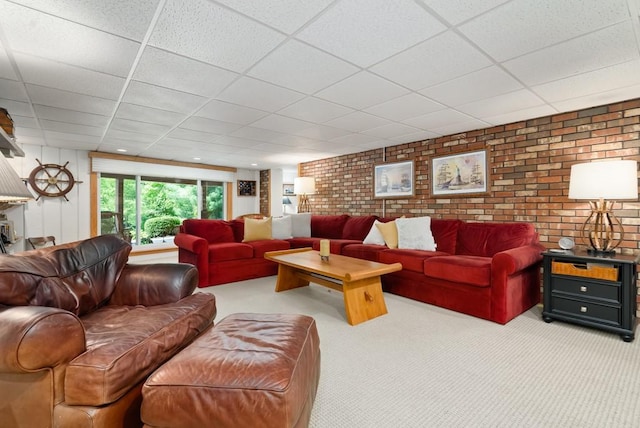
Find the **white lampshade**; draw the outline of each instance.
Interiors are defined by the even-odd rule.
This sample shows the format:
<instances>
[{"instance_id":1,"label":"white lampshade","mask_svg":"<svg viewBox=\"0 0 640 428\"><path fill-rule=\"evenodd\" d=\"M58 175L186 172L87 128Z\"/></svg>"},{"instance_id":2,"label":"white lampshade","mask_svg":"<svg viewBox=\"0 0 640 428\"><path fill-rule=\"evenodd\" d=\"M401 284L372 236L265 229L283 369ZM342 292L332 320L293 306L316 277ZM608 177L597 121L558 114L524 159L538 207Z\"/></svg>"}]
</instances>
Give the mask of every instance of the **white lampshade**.
<instances>
[{"instance_id":1,"label":"white lampshade","mask_svg":"<svg viewBox=\"0 0 640 428\"><path fill-rule=\"evenodd\" d=\"M638 198L638 187L637 162L633 160L614 160L612 161L597 161L573 165L571 169L569 191L569 198L576 199L597 200L601 198L607 200L626 200Z\"/></svg>"},{"instance_id":2,"label":"white lampshade","mask_svg":"<svg viewBox=\"0 0 640 428\"><path fill-rule=\"evenodd\" d=\"M0 154L0 202L25 202L30 199L34 198L16 172L2 154Z\"/></svg>"},{"instance_id":3,"label":"white lampshade","mask_svg":"<svg viewBox=\"0 0 640 428\"><path fill-rule=\"evenodd\" d=\"M315 183L315 178L311 177L298 177L294 179L294 193L297 195L301 195L312 194L316 192Z\"/></svg>"}]
</instances>

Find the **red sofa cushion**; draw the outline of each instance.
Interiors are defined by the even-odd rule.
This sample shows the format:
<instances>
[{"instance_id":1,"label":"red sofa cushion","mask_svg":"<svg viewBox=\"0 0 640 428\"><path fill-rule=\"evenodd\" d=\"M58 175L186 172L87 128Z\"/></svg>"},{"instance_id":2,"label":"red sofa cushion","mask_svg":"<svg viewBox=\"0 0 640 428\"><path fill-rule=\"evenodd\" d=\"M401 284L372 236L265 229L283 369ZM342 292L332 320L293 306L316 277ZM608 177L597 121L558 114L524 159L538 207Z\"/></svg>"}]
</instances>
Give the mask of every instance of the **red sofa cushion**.
<instances>
[{"instance_id":1,"label":"red sofa cushion","mask_svg":"<svg viewBox=\"0 0 640 428\"><path fill-rule=\"evenodd\" d=\"M289 243L291 248L303 248L307 247L312 248L316 241L319 249L319 242L321 238L317 238L311 237L307 238L303 237L302 238L298 237L299 238L293 237L295 238L287 239Z\"/></svg>"},{"instance_id":2,"label":"red sofa cushion","mask_svg":"<svg viewBox=\"0 0 640 428\"><path fill-rule=\"evenodd\" d=\"M529 223L462 223L458 230L458 234L456 254L463 255L470 255L487 257L491 257L498 252L525 245L535 242L536 235L533 224Z\"/></svg>"},{"instance_id":3,"label":"red sofa cushion","mask_svg":"<svg viewBox=\"0 0 640 428\"><path fill-rule=\"evenodd\" d=\"M362 244L350 244L343 247L342 251L342 255L358 258L366 260L378 262L379 260L379 253L389 248L384 245Z\"/></svg>"},{"instance_id":4,"label":"red sofa cushion","mask_svg":"<svg viewBox=\"0 0 640 428\"><path fill-rule=\"evenodd\" d=\"M209 262L217 262L241 259L248 259L253 258L254 251L252 246L246 243L229 242L227 243L218 243L209 245Z\"/></svg>"},{"instance_id":5,"label":"red sofa cushion","mask_svg":"<svg viewBox=\"0 0 640 428\"><path fill-rule=\"evenodd\" d=\"M346 222L343 229L342 234L342 239L348 240L352 240L363 241L369 232L373 224L377 217L378 216L357 216L349 217Z\"/></svg>"},{"instance_id":6,"label":"red sofa cushion","mask_svg":"<svg viewBox=\"0 0 640 428\"><path fill-rule=\"evenodd\" d=\"M388 249L378 254L378 262L390 264L398 262L402 264L403 269L422 273L424 270L424 260L431 257L438 256L445 256L448 254L438 251L415 250L409 249Z\"/></svg>"},{"instance_id":7,"label":"red sofa cushion","mask_svg":"<svg viewBox=\"0 0 640 428\"><path fill-rule=\"evenodd\" d=\"M343 233L343 229L350 215L342 214L344 215L311 215L311 236L315 237L331 239L337 239L342 238Z\"/></svg>"},{"instance_id":8,"label":"red sofa cushion","mask_svg":"<svg viewBox=\"0 0 640 428\"><path fill-rule=\"evenodd\" d=\"M427 276L458 283L473 285L480 287L489 287L491 283L491 258L487 257L471 256L461 256L456 255L450 256L432 257L424 260L424 274Z\"/></svg>"},{"instance_id":9,"label":"red sofa cushion","mask_svg":"<svg viewBox=\"0 0 640 428\"><path fill-rule=\"evenodd\" d=\"M453 255L456 254L456 246L459 227L462 222L461 220L449 219L439 219L431 218L431 231L437 246L437 250L443 252Z\"/></svg>"},{"instance_id":10,"label":"red sofa cushion","mask_svg":"<svg viewBox=\"0 0 640 428\"><path fill-rule=\"evenodd\" d=\"M361 241L357 240L337 239L330 239L330 253L335 254L342 254L342 250L345 246L353 244L361 244ZM320 249L320 240L316 240L318 241L313 242L312 247L314 250L319 251Z\"/></svg>"},{"instance_id":11,"label":"red sofa cushion","mask_svg":"<svg viewBox=\"0 0 640 428\"><path fill-rule=\"evenodd\" d=\"M273 240L260 240L248 242L246 243L252 247L253 247L253 253L254 257L259 258L263 258L265 252L273 251L286 250L290 249L290 243L284 240Z\"/></svg>"},{"instance_id":12,"label":"red sofa cushion","mask_svg":"<svg viewBox=\"0 0 640 428\"><path fill-rule=\"evenodd\" d=\"M187 219L183 221L182 227L185 233L201 237L207 240L210 244L226 242L234 242L234 234L230 223L223 220L199 219Z\"/></svg>"}]
</instances>

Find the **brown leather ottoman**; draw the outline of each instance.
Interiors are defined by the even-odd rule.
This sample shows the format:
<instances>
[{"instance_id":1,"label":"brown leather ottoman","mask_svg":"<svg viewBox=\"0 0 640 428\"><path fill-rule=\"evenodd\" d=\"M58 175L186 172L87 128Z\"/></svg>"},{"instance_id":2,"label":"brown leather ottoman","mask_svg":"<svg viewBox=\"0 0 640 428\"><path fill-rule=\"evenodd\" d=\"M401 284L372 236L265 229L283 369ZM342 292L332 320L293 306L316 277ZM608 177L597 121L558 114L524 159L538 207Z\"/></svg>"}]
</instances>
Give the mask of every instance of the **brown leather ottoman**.
<instances>
[{"instance_id":1,"label":"brown leather ottoman","mask_svg":"<svg viewBox=\"0 0 640 428\"><path fill-rule=\"evenodd\" d=\"M273 314L234 314L225 318L153 373L143 385L141 415L145 427L278 427L307 427L316 393L320 371L320 358L319 339L314 319L303 315Z\"/></svg>"}]
</instances>

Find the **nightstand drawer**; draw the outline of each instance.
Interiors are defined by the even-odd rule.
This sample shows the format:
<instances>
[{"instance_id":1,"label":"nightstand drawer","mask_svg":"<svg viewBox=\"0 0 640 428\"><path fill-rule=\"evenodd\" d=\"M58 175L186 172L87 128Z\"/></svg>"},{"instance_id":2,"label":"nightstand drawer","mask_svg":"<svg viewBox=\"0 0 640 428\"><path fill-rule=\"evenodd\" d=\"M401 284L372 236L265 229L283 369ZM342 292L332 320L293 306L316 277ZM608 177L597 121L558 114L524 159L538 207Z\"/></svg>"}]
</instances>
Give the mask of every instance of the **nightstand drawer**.
<instances>
[{"instance_id":1,"label":"nightstand drawer","mask_svg":"<svg viewBox=\"0 0 640 428\"><path fill-rule=\"evenodd\" d=\"M552 312L557 313L563 313L569 315L575 316L580 318L593 320L599 322L604 322L617 326L621 324L621 311L619 307L604 305L582 301L557 297L552 297Z\"/></svg>"},{"instance_id":2,"label":"nightstand drawer","mask_svg":"<svg viewBox=\"0 0 640 428\"><path fill-rule=\"evenodd\" d=\"M603 299L615 303L620 303L621 298L620 293L621 288L619 283L608 283L603 282L599 283L586 281L579 278L575 279L560 277L553 277L551 281L551 286L552 292L558 292L575 295L581 298L588 298Z\"/></svg>"}]
</instances>

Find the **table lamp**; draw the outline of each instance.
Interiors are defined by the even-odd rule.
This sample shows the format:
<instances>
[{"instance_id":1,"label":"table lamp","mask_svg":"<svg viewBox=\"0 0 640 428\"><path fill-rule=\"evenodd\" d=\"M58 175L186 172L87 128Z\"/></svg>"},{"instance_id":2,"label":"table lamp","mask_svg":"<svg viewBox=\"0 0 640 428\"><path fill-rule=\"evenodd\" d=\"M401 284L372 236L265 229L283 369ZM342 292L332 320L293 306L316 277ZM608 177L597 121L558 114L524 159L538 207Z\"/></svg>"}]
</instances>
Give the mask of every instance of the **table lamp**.
<instances>
[{"instance_id":1,"label":"table lamp","mask_svg":"<svg viewBox=\"0 0 640 428\"><path fill-rule=\"evenodd\" d=\"M624 236L624 231L621 223L615 216L612 209L617 200L636 200L638 196L637 162L633 160L614 160L610 161L598 161L572 165L570 174L569 199L589 200L591 212L581 229L581 233L584 240L589 242L591 246L588 252L598 254L611 254L622 241Z\"/></svg>"},{"instance_id":2,"label":"table lamp","mask_svg":"<svg viewBox=\"0 0 640 428\"><path fill-rule=\"evenodd\" d=\"M294 179L294 193L300 197L299 201L298 210L299 213L304 212L311 212L311 207L308 199L308 195L316 192L315 183L315 179L312 177L298 177Z\"/></svg>"}]
</instances>

